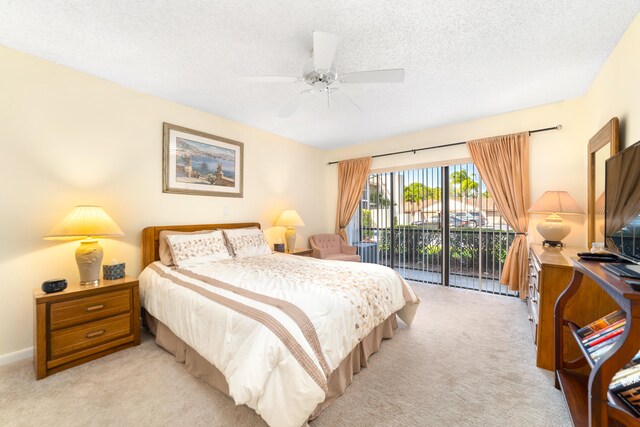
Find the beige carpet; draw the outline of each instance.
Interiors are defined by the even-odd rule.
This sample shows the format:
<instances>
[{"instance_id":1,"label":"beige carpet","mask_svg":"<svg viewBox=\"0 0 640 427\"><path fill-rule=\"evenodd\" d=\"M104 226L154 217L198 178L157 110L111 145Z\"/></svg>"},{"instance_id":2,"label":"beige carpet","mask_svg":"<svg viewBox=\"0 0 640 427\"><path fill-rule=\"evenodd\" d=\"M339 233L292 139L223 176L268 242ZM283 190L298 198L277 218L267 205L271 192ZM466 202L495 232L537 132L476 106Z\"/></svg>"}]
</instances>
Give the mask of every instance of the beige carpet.
<instances>
[{"instance_id":1,"label":"beige carpet","mask_svg":"<svg viewBox=\"0 0 640 427\"><path fill-rule=\"evenodd\" d=\"M316 420L310 423L311 427L368 426L570 426L569 420L561 393L553 387L552 373L536 369L525 305L516 299L430 285L413 284L423 301L412 328L400 326L393 339L384 342L381 351L370 358L370 366L355 376L354 381L344 394ZM244 426L264 426L263 421L249 408L235 406L231 399L186 373L184 366L175 362L173 357L155 345L150 336L145 333L141 345L36 381L30 360L0 367L0 426L54 425L59 426L151 425Z\"/></svg>"}]
</instances>

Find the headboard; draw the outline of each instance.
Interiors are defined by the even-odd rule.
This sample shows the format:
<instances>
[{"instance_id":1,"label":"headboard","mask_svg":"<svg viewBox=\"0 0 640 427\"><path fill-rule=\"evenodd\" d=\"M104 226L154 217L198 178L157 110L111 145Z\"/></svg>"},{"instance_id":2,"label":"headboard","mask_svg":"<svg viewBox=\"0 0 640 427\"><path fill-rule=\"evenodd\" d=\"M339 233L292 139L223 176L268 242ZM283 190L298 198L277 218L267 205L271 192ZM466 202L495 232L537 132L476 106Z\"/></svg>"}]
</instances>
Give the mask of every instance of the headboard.
<instances>
[{"instance_id":1,"label":"headboard","mask_svg":"<svg viewBox=\"0 0 640 427\"><path fill-rule=\"evenodd\" d=\"M142 268L159 259L159 235L161 231L166 230L185 232L190 232L202 230L230 229L256 227L260 230L260 224L255 222L249 223L238 223L216 224L185 225L163 226L153 226L144 228L142 232L142 251L143 257Z\"/></svg>"}]
</instances>

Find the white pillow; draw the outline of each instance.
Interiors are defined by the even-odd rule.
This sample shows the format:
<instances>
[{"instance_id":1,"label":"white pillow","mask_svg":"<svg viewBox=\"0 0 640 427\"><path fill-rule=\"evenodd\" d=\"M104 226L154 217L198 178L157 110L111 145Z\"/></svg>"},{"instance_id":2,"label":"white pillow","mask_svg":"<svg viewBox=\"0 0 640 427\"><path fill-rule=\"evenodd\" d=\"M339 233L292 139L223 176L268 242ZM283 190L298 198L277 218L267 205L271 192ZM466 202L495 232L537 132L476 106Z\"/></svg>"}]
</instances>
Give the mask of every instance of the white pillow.
<instances>
[{"instance_id":1,"label":"white pillow","mask_svg":"<svg viewBox=\"0 0 640 427\"><path fill-rule=\"evenodd\" d=\"M236 258L246 258L269 254L273 253L262 231L256 228L244 228L242 229L228 229L223 230L230 246L234 253Z\"/></svg>"},{"instance_id":2,"label":"white pillow","mask_svg":"<svg viewBox=\"0 0 640 427\"><path fill-rule=\"evenodd\" d=\"M232 259L225 242L222 231L218 230L213 232L208 232L200 234L183 234L167 235L166 238L170 247L174 263L181 268L225 260Z\"/></svg>"},{"instance_id":3,"label":"white pillow","mask_svg":"<svg viewBox=\"0 0 640 427\"><path fill-rule=\"evenodd\" d=\"M175 265L172 254L170 246L166 236L170 235L179 234L206 234L213 233L215 230L200 230L192 232L184 232L169 230L162 230L159 235L159 256L160 260L163 264L167 266L171 266Z\"/></svg>"}]
</instances>

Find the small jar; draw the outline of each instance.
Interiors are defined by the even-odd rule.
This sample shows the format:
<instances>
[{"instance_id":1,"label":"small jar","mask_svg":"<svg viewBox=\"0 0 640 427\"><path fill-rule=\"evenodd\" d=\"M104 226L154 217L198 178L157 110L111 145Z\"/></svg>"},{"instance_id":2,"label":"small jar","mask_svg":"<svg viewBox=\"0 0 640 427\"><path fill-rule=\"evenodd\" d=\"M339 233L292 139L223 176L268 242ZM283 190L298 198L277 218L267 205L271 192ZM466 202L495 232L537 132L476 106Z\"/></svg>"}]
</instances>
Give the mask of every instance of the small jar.
<instances>
[{"instance_id":1,"label":"small jar","mask_svg":"<svg viewBox=\"0 0 640 427\"><path fill-rule=\"evenodd\" d=\"M598 242L593 242L590 251L592 253L599 253L604 252L604 243Z\"/></svg>"}]
</instances>

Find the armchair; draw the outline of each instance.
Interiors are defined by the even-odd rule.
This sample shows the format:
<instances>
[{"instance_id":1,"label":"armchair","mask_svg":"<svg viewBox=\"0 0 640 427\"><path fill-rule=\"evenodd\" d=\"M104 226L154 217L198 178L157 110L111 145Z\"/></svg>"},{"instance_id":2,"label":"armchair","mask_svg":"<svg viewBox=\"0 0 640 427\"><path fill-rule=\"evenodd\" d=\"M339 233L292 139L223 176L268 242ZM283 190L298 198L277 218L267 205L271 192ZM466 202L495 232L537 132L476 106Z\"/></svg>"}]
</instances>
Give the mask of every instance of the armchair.
<instances>
[{"instance_id":1,"label":"armchair","mask_svg":"<svg viewBox=\"0 0 640 427\"><path fill-rule=\"evenodd\" d=\"M325 259L360 262L361 258L357 253L357 248L344 243L341 237L337 234L320 234L309 237L309 239L312 252L311 256L320 259Z\"/></svg>"}]
</instances>

